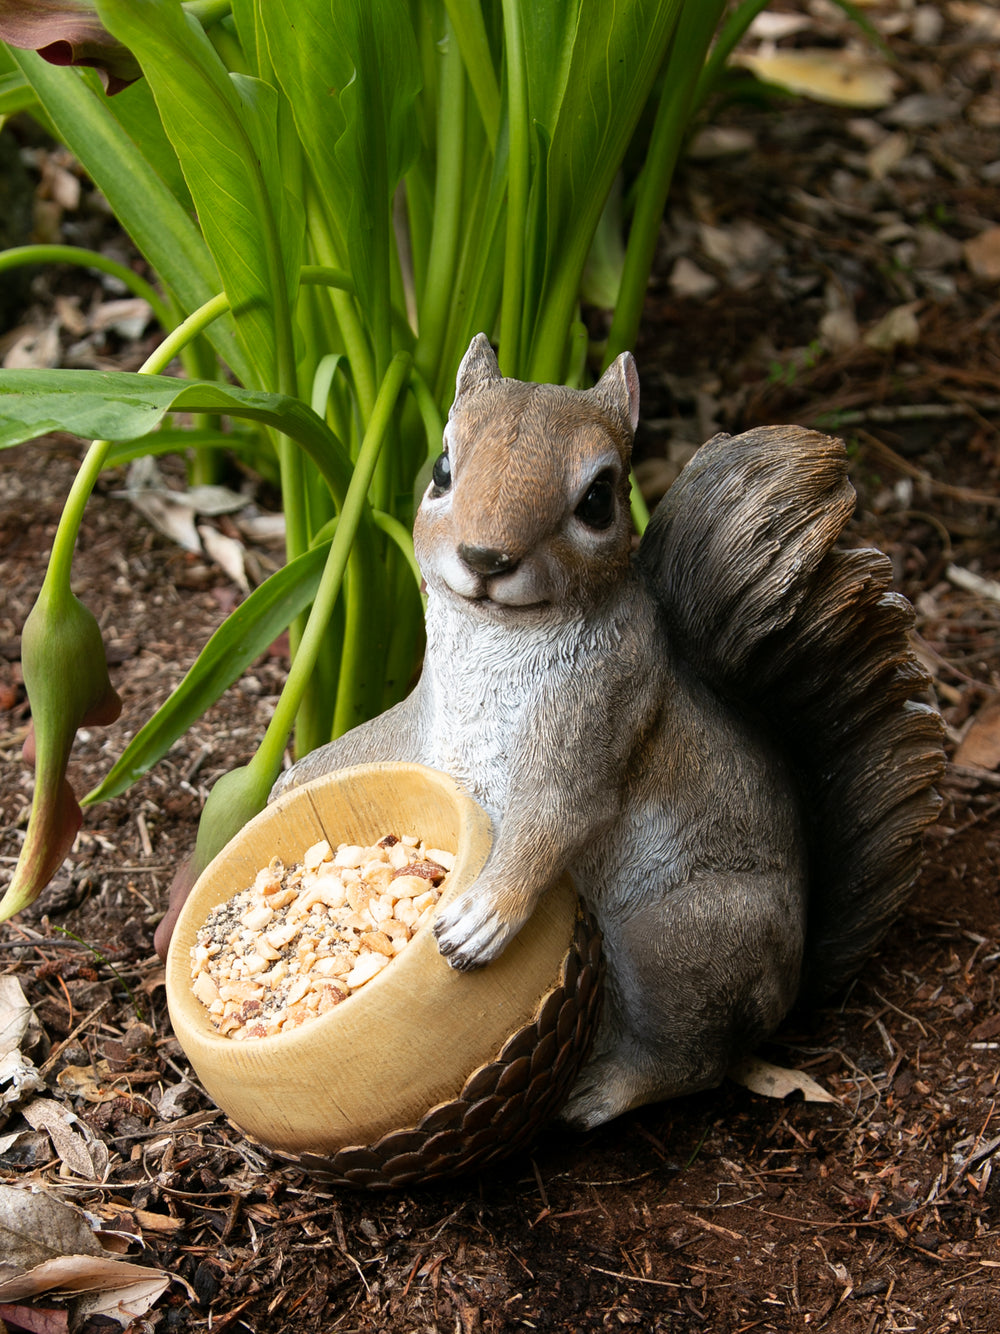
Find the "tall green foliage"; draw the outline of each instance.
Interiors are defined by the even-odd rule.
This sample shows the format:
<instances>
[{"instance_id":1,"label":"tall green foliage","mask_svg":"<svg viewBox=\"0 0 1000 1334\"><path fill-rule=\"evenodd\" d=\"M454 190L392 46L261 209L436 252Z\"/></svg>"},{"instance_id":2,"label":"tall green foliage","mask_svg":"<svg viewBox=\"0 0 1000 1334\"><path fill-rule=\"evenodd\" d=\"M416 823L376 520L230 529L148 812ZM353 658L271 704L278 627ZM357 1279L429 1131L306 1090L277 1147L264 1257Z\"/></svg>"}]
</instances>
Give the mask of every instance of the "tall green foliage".
<instances>
[{"instance_id":1,"label":"tall green foliage","mask_svg":"<svg viewBox=\"0 0 1000 1334\"><path fill-rule=\"evenodd\" d=\"M56 737L33 822L59 821L58 786L82 707L68 708L43 682L73 669L64 632L72 549L84 504L101 468L156 448L158 431L175 441L174 412L199 413L199 441L252 442L275 457L287 524L287 565L243 604L208 643L183 684L135 738L87 803L118 793L159 759L187 725L289 624L294 667L259 753L207 807L198 853L202 862L265 800L292 728L301 754L390 705L404 694L421 650L422 610L409 532L420 471L436 453L458 363L473 334L490 333L506 375L579 384L586 373L587 341L579 313L581 279L608 196L626 158L640 165L628 187L632 221L607 362L634 340L663 202L725 0L348 0L97 0L103 26L137 59L144 77L109 99L92 71L53 68L32 51L10 49L0 67L0 112L29 106L75 152L154 271L175 329L138 375L0 371L0 447L58 428L96 438L65 509L46 586L32 623L33 679L27 682L39 734ZM19 864L0 917L31 900L51 870L51 856ZM163 374L179 354L186 378ZM0 256L0 270L33 255ZM91 693L104 698L103 667ZM763 5L744 5L745 22Z\"/></svg>"}]
</instances>

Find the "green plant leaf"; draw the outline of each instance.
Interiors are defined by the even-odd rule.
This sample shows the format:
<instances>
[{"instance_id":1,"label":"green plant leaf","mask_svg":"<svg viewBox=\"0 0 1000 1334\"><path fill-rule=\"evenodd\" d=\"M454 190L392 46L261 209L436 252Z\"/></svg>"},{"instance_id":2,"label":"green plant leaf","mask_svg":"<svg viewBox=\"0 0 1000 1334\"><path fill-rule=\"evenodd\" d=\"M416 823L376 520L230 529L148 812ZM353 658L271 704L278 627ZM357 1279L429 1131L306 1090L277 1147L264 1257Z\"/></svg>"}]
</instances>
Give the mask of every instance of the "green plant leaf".
<instances>
[{"instance_id":1,"label":"green plant leaf","mask_svg":"<svg viewBox=\"0 0 1000 1334\"><path fill-rule=\"evenodd\" d=\"M367 321L376 347L390 348L390 261L392 241L390 201L395 188L418 151L419 137L413 104L420 85L419 57L408 8L401 0L339 0L336 5L301 4L298 0L274 0L260 8L272 63L292 109L305 152L323 189L325 204L338 229L341 246L350 263L362 315Z\"/></svg>"},{"instance_id":2,"label":"green plant leaf","mask_svg":"<svg viewBox=\"0 0 1000 1334\"><path fill-rule=\"evenodd\" d=\"M22 73L16 72L0 75L0 117L10 115L33 106L37 101L36 94Z\"/></svg>"},{"instance_id":3,"label":"green plant leaf","mask_svg":"<svg viewBox=\"0 0 1000 1334\"><path fill-rule=\"evenodd\" d=\"M94 90L80 72L52 67L33 52L19 51L10 53L30 83L60 138L81 162L109 202L117 218L175 298L179 308L187 314L208 302L219 290L218 274L202 237L187 212L109 108L108 100ZM249 379L250 365L237 343L231 318L220 320L207 334L217 352L241 380Z\"/></svg>"},{"instance_id":4,"label":"green plant leaf","mask_svg":"<svg viewBox=\"0 0 1000 1334\"><path fill-rule=\"evenodd\" d=\"M188 381L166 376L74 370L4 370L0 372L0 448L18 444L53 431L67 431L80 436L115 441L134 440L155 430L168 412L223 414L263 423L296 440L318 466L337 504L341 504L350 482L351 465L345 449L330 429L304 402L287 396L239 388L212 381Z\"/></svg>"},{"instance_id":5,"label":"green plant leaf","mask_svg":"<svg viewBox=\"0 0 1000 1334\"><path fill-rule=\"evenodd\" d=\"M165 132L148 82L144 79L136 82L111 99L105 99L104 104L119 123L150 165L157 173L186 211L193 216L194 207L176 154Z\"/></svg>"},{"instance_id":6,"label":"green plant leaf","mask_svg":"<svg viewBox=\"0 0 1000 1334\"><path fill-rule=\"evenodd\" d=\"M536 123L541 177L534 188L532 217L526 227L526 245L541 248L541 258L532 254L526 271L543 275L526 297L527 318L533 323L529 368L531 378L561 381L567 369L568 339L583 270L605 201L667 53L683 0L630 0L614 5L546 2L521 5L531 115Z\"/></svg>"},{"instance_id":7,"label":"green plant leaf","mask_svg":"<svg viewBox=\"0 0 1000 1334\"><path fill-rule=\"evenodd\" d=\"M199 222L228 296L245 355L254 365L256 383L276 388L283 354L277 344L288 319L282 239L290 246L296 269L302 243L278 234L285 203L277 152L278 94L273 87L246 76L229 74L200 24L170 0L100 0L99 11L107 27L138 56L198 211Z\"/></svg>"},{"instance_id":8,"label":"green plant leaf","mask_svg":"<svg viewBox=\"0 0 1000 1334\"><path fill-rule=\"evenodd\" d=\"M172 745L240 676L314 599L331 544L327 540L283 567L261 584L215 631L184 678L160 709L139 731L101 783L84 797L85 806L119 795L163 757Z\"/></svg>"},{"instance_id":9,"label":"green plant leaf","mask_svg":"<svg viewBox=\"0 0 1000 1334\"><path fill-rule=\"evenodd\" d=\"M138 458L154 455L183 454L190 449L227 449L237 453L249 442L239 434L208 428L172 428L166 427L136 439L117 441L109 451L103 465L104 469L122 467ZM255 436L251 444L256 448L257 441Z\"/></svg>"}]
</instances>

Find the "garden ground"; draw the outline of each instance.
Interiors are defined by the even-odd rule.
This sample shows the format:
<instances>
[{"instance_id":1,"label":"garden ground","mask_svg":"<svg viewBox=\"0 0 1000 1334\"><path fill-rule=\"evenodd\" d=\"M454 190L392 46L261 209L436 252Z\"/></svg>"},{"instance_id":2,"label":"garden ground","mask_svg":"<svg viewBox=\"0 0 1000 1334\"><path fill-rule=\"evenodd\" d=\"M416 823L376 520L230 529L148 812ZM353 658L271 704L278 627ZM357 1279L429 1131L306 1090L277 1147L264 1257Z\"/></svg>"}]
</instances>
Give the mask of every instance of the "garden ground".
<instances>
[{"instance_id":1,"label":"garden ground","mask_svg":"<svg viewBox=\"0 0 1000 1334\"><path fill-rule=\"evenodd\" d=\"M60 1134L15 1113L1 1126L0 1183L38 1186L85 1209L127 1244L127 1258L176 1278L135 1329L374 1332L641 1329L724 1334L821 1330L834 1334L1000 1329L1000 591L1000 107L999 26L992 6L954 3L937 6L886 5L899 84L886 108L859 112L802 102L727 110L696 143L674 191L637 357L643 386L642 474L651 494L664 487L700 439L764 422L795 421L844 435L860 500L849 538L882 547L917 611L916 644L947 726L950 766L913 900L860 980L830 1008L789 1020L763 1054L777 1065L807 1071L835 1101L769 1100L737 1084L636 1112L584 1137L551 1127L530 1150L483 1174L422 1190L372 1194L325 1186L248 1142L200 1091L170 1030L152 937L175 865L192 847L199 808L213 780L251 755L287 669L280 643L126 796L90 810L71 858L34 909L0 930L0 973L22 985L42 1030L32 1054L45 1084L36 1097L75 1114ZM102 625L124 713L114 728L81 736L70 771L79 791L90 787L180 676L241 593L208 552L188 553L153 529L124 496L125 474L106 474L84 524L73 582ZM31 789L19 752L29 718L19 673L19 637L80 449L58 438L0 455L0 867L17 856ZM99 314L115 294L65 272L36 280L0 350L31 358L42 339L67 364L135 367L150 344ZM73 166L39 148L34 165L46 216L78 238L117 244L86 191L76 211L58 199ZM236 475L250 508L205 524L240 547L251 582L272 568L277 555L251 521L268 507L267 491ZM65 1329L65 1305L47 1293L0 1310L14 1329ZM818 11L807 34L836 49L843 23Z\"/></svg>"}]
</instances>

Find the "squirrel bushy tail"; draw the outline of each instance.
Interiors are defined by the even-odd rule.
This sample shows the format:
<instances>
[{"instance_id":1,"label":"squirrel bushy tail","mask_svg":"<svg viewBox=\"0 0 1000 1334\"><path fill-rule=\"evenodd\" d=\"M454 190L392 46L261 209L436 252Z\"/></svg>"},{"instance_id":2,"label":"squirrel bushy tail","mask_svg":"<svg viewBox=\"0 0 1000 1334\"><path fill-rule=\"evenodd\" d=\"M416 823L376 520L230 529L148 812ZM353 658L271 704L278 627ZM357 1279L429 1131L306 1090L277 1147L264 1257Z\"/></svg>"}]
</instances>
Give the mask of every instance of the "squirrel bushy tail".
<instances>
[{"instance_id":1,"label":"squirrel bushy tail","mask_svg":"<svg viewBox=\"0 0 1000 1334\"><path fill-rule=\"evenodd\" d=\"M927 682L908 642L913 613L907 600L891 591L891 562L877 550L833 550L856 505L841 441L793 427L764 427L736 437L718 436L700 449L656 510L640 546L639 562L664 606L675 645L698 673L725 696L758 713L796 769L808 841L809 889L807 937L800 998L811 1002L828 996L854 975L878 943L904 902L917 872L922 831L935 818L940 801L933 787L943 771L940 718L918 699Z\"/></svg>"}]
</instances>

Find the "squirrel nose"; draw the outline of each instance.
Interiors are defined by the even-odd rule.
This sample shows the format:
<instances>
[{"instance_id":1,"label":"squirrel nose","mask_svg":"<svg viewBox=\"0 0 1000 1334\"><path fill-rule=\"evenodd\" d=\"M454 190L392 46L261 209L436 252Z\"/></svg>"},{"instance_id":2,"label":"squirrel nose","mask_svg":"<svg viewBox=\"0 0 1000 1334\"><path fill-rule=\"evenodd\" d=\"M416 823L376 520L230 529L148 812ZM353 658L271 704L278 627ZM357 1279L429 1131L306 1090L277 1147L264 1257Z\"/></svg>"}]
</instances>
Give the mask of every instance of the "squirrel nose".
<instances>
[{"instance_id":1,"label":"squirrel nose","mask_svg":"<svg viewBox=\"0 0 1000 1334\"><path fill-rule=\"evenodd\" d=\"M513 557L497 549L485 547L471 546L463 543L458 546L458 553L463 562L477 574L487 577L508 572L516 567L518 561Z\"/></svg>"}]
</instances>

